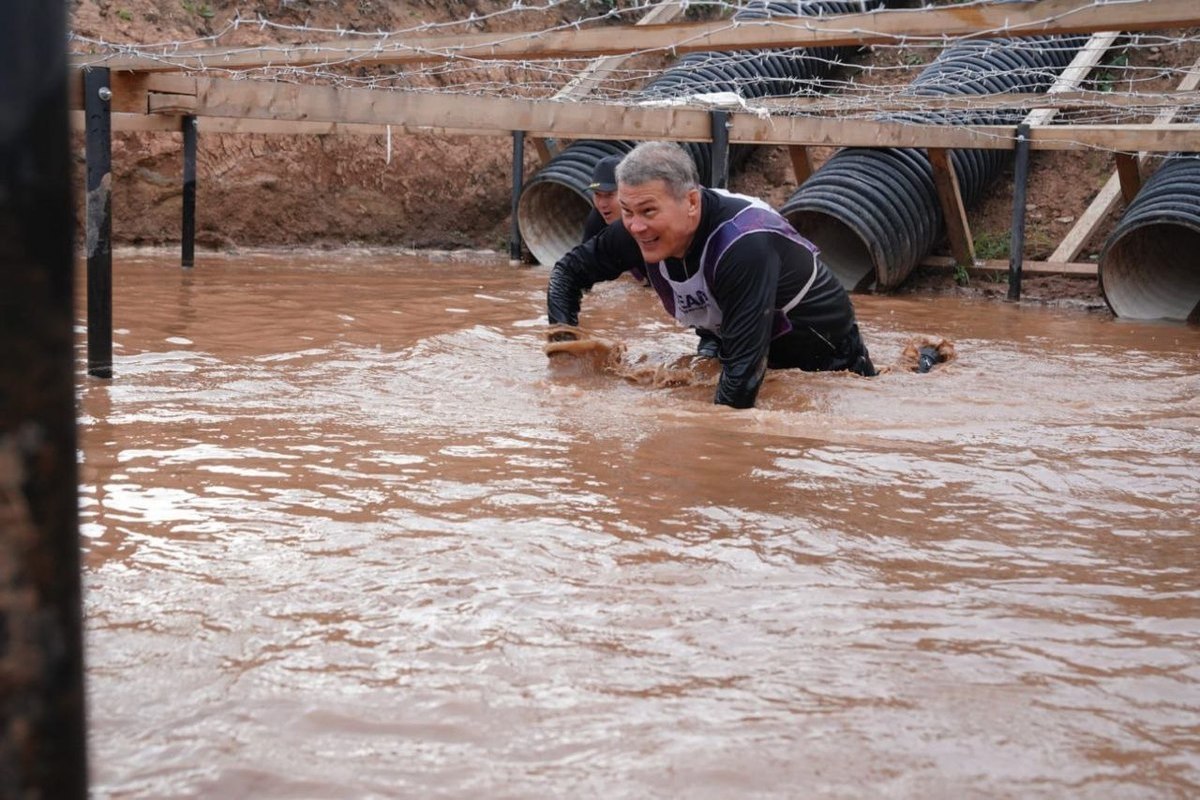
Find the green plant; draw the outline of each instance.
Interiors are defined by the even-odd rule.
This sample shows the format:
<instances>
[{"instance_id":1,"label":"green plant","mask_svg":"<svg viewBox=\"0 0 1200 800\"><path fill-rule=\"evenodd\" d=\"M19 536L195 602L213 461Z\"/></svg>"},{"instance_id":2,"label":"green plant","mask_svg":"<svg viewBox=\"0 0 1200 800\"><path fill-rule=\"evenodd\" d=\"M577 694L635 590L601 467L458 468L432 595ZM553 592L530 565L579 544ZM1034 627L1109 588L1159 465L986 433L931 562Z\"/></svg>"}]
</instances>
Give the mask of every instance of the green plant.
<instances>
[{"instance_id":1,"label":"green plant","mask_svg":"<svg viewBox=\"0 0 1200 800\"><path fill-rule=\"evenodd\" d=\"M1005 233L980 232L974 236L974 247L977 259L996 259L1008 257L1010 241Z\"/></svg>"},{"instance_id":2,"label":"green plant","mask_svg":"<svg viewBox=\"0 0 1200 800\"><path fill-rule=\"evenodd\" d=\"M127 22L132 21L133 17L132 12L126 9L119 9L116 13L117 17L122 20Z\"/></svg>"},{"instance_id":3,"label":"green plant","mask_svg":"<svg viewBox=\"0 0 1200 800\"><path fill-rule=\"evenodd\" d=\"M968 286L970 279L966 266L961 265L956 265L954 272L954 279L957 284L961 286Z\"/></svg>"},{"instance_id":4,"label":"green plant","mask_svg":"<svg viewBox=\"0 0 1200 800\"><path fill-rule=\"evenodd\" d=\"M1101 92L1111 92L1117 79L1117 73L1110 69L1106 68L1099 71L1094 79L1095 89ZM1106 63L1106 67L1111 67L1117 69L1123 68L1129 66L1129 60L1127 54L1121 53L1114 57Z\"/></svg>"},{"instance_id":5,"label":"green plant","mask_svg":"<svg viewBox=\"0 0 1200 800\"><path fill-rule=\"evenodd\" d=\"M198 3L193 0L181 0L182 9L190 13L196 14L205 19L211 19L215 16L215 12L208 3Z\"/></svg>"}]
</instances>

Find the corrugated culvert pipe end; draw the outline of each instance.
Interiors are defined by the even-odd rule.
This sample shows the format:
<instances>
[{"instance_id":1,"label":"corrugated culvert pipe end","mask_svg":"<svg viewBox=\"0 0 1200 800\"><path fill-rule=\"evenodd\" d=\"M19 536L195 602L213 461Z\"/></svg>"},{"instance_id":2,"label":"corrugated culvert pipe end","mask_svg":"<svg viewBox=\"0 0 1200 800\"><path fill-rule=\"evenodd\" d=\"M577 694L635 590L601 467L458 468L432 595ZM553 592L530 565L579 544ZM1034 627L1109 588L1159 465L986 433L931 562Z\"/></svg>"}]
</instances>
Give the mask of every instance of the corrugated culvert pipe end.
<instances>
[{"instance_id":1,"label":"corrugated culvert pipe end","mask_svg":"<svg viewBox=\"0 0 1200 800\"><path fill-rule=\"evenodd\" d=\"M869 239L853 228L849 221L835 214L813 209L786 215L796 231L811 242L820 242L820 259L848 291L868 291L873 288L876 279L875 260L870 250Z\"/></svg>"},{"instance_id":2,"label":"corrugated culvert pipe end","mask_svg":"<svg viewBox=\"0 0 1200 800\"><path fill-rule=\"evenodd\" d=\"M518 208L518 221L524 242L532 255L539 263L552 265L580 242L583 223L591 208L591 202L586 190L577 190L574 185L546 180L521 193Z\"/></svg>"},{"instance_id":3,"label":"corrugated culvert pipe end","mask_svg":"<svg viewBox=\"0 0 1200 800\"><path fill-rule=\"evenodd\" d=\"M1131 319L1187 321L1200 324L1200 156L1173 156L1144 185L1107 241L1099 262L1098 272L1102 294L1115 316Z\"/></svg>"},{"instance_id":4,"label":"corrugated culvert pipe end","mask_svg":"<svg viewBox=\"0 0 1200 800\"><path fill-rule=\"evenodd\" d=\"M632 142L616 141L586 140L571 144L548 163L525 185L518 203L518 222L525 245L537 261L544 265L552 265L581 241L585 221L593 205L588 188L595 165L605 157L626 154L633 146Z\"/></svg>"}]
</instances>

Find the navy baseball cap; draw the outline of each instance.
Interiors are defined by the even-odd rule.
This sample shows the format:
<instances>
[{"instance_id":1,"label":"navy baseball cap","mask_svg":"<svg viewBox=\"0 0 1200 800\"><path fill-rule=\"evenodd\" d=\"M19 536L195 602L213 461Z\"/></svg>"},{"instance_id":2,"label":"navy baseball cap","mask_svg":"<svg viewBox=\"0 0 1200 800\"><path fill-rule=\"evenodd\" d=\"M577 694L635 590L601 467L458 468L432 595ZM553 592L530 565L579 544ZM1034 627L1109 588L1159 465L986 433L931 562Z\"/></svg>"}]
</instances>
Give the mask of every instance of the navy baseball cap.
<instances>
[{"instance_id":1,"label":"navy baseball cap","mask_svg":"<svg viewBox=\"0 0 1200 800\"><path fill-rule=\"evenodd\" d=\"M596 164L592 174L592 181L587 188L591 191L613 192L617 189L615 169L622 159L622 156L610 156L602 159Z\"/></svg>"}]
</instances>

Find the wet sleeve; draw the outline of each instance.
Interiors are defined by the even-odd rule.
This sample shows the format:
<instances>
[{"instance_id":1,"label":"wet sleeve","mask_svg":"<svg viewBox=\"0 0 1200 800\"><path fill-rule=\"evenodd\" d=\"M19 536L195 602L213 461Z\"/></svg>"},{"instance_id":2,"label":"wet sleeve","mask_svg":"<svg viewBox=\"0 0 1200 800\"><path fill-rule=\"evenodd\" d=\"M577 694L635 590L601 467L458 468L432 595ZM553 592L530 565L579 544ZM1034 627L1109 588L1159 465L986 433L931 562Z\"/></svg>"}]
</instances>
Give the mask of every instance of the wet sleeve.
<instances>
[{"instance_id":1,"label":"wet sleeve","mask_svg":"<svg viewBox=\"0 0 1200 800\"><path fill-rule=\"evenodd\" d=\"M712 290L722 313L721 333L722 339L721 361L722 370L714 402L736 408L749 408L753 406L765 375L774 319L775 299L780 271L780 255L769 244L765 235L751 235L743 238L730 248L718 266Z\"/></svg>"},{"instance_id":2,"label":"wet sleeve","mask_svg":"<svg viewBox=\"0 0 1200 800\"><path fill-rule=\"evenodd\" d=\"M595 208L592 208L585 220L583 229L582 240L585 241L595 236L603 230L606 226L603 218Z\"/></svg>"},{"instance_id":3,"label":"wet sleeve","mask_svg":"<svg viewBox=\"0 0 1200 800\"><path fill-rule=\"evenodd\" d=\"M577 325L582 295L597 282L613 280L632 267L640 266L641 259L637 244L627 232L619 219L595 236L575 247L554 265L551 271L547 292L548 319L551 324Z\"/></svg>"}]
</instances>

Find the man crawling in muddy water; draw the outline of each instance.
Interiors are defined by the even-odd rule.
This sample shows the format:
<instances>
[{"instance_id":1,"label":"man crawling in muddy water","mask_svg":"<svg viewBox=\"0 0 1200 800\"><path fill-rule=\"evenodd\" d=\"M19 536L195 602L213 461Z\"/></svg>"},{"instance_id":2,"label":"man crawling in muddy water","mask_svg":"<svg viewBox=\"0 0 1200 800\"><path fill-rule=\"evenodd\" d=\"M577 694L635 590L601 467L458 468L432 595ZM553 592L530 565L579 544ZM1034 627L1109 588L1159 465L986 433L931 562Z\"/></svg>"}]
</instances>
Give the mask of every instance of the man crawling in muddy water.
<instances>
[{"instance_id":1,"label":"man crawling in muddy water","mask_svg":"<svg viewBox=\"0 0 1200 800\"><path fill-rule=\"evenodd\" d=\"M784 218L760 200L701 187L693 161L679 146L662 141L639 144L616 167L620 218L564 256L553 266L547 290L548 317L552 326L577 326L582 294L597 282L614 280L627 270L644 270L668 313L683 325L717 332L721 368L714 402L736 408L753 407L767 368L815 371L850 371L867 377L877 374L858 329L850 298L835 276L819 259L814 247L796 232ZM575 332L551 327L550 340L575 338Z\"/></svg>"},{"instance_id":2,"label":"man crawling in muddy water","mask_svg":"<svg viewBox=\"0 0 1200 800\"><path fill-rule=\"evenodd\" d=\"M621 212L617 196L616 169L622 157L614 155L601 159L593 169L592 183L587 187L592 197L592 207L584 223L583 241L588 240L599 234L610 224L619 220ZM698 342L696 354L708 358L716 358L719 353L719 337L713 332L702 329L697 329ZM644 271L644 264L639 263L630 267L628 271L637 282L647 286L651 285Z\"/></svg>"}]
</instances>

